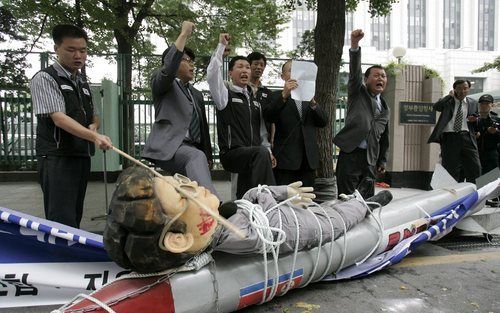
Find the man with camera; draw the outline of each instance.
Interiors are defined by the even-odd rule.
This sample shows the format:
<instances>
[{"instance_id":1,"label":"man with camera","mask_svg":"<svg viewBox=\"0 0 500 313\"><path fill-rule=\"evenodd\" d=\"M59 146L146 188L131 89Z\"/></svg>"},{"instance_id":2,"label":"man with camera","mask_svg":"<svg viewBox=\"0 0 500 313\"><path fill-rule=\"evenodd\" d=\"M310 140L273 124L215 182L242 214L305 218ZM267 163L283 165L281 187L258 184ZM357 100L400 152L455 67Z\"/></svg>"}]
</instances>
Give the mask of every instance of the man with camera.
<instances>
[{"instance_id":1,"label":"man with camera","mask_svg":"<svg viewBox=\"0 0 500 313\"><path fill-rule=\"evenodd\" d=\"M497 146L500 142L500 119L495 112L491 111L493 101L493 97L489 94L484 94L479 99L479 117L475 128L479 154L482 170L482 174L484 174L499 166L498 165L498 153Z\"/></svg>"}]
</instances>

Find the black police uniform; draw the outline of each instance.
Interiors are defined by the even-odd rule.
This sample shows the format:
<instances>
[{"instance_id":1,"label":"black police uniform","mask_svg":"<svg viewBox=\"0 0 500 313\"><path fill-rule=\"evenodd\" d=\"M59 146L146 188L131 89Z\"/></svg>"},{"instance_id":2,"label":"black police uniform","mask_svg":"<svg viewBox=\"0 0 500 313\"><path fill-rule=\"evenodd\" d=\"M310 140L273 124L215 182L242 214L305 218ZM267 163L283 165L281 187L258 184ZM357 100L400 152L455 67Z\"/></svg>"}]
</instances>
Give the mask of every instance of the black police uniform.
<instances>
[{"instance_id":1,"label":"black police uniform","mask_svg":"<svg viewBox=\"0 0 500 313\"><path fill-rule=\"evenodd\" d=\"M39 180L44 196L45 215L47 219L78 228L83 215L83 206L90 169L90 156L94 154L95 149L94 144L84 139L75 136L56 126L50 116L37 115L37 131L36 150L38 161ZM41 71L47 72L57 83L64 98L66 115L87 128L94 121L94 110L89 85L85 82L75 82L60 74L51 66Z\"/></svg>"},{"instance_id":2,"label":"black police uniform","mask_svg":"<svg viewBox=\"0 0 500 313\"><path fill-rule=\"evenodd\" d=\"M495 112L491 112L486 118L479 118L476 127L476 132L480 132L480 136L477 138L478 148L482 169L482 174L486 173L498 166L499 155L497 147L500 142L500 119ZM496 133L491 133L487 131L490 126L496 128Z\"/></svg>"}]
</instances>

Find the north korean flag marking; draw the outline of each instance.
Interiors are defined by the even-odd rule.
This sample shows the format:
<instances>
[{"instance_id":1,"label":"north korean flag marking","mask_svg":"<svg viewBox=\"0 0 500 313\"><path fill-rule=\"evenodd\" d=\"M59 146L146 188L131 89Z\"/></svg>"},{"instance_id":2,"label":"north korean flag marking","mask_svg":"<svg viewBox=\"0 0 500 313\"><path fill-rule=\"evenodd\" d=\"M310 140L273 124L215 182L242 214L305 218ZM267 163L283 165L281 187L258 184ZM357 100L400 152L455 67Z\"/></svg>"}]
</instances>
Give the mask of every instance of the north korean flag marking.
<instances>
[{"instance_id":1,"label":"north korean flag marking","mask_svg":"<svg viewBox=\"0 0 500 313\"><path fill-rule=\"evenodd\" d=\"M246 307L261 302L264 290L265 280L257 283L244 287L240 289L240 298L238 308L238 310ZM293 274L290 289L297 288L301 282L303 277L303 268L294 271ZM279 276L278 283L277 294L279 295L285 288L290 278L290 272ZM270 293L274 283L274 277L268 280L266 294L266 298Z\"/></svg>"}]
</instances>

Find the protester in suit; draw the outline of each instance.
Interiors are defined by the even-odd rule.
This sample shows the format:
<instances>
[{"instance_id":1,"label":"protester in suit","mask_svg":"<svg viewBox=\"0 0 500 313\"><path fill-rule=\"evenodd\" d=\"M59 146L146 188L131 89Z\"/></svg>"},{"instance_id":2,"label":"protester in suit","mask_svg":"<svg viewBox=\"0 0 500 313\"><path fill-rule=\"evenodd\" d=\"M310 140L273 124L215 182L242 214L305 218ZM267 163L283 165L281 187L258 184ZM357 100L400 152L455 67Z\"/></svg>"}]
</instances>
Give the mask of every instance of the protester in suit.
<instances>
[{"instance_id":1,"label":"protester in suit","mask_svg":"<svg viewBox=\"0 0 500 313\"><path fill-rule=\"evenodd\" d=\"M212 158L212 152L202 93L188 83L193 79L194 71L194 52L185 46L187 40L191 35L195 26L192 22L184 21L181 32L174 44L169 47L162 55L162 66L153 72L151 80L151 85L155 110L155 121L143 151L142 157L151 161L164 170L173 174L178 173L186 176L209 189L212 193L216 194L211 178L210 169Z\"/></svg>"},{"instance_id":2,"label":"protester in suit","mask_svg":"<svg viewBox=\"0 0 500 313\"><path fill-rule=\"evenodd\" d=\"M315 170L319 165L317 139L317 128L325 127L328 120L326 114L313 98L310 102L295 100L291 98L291 91L297 88L298 84L296 80L291 78L291 71L292 61L288 60L282 67L282 72L281 77L285 82L283 91L279 91L275 92L269 106L265 108L264 115L266 120L275 124L275 136L274 140L273 153L277 160L277 165L274 171L277 185L287 185L296 181L302 181L305 186L314 186Z\"/></svg>"},{"instance_id":3,"label":"protester in suit","mask_svg":"<svg viewBox=\"0 0 500 313\"><path fill-rule=\"evenodd\" d=\"M272 156L267 138L267 133L262 116L261 104L254 97L248 84L250 77L250 64L244 56L234 56L229 63L229 75L232 81L225 83L222 78L221 66L225 50L230 38L229 34L221 33L219 39L219 43L207 69L207 80L211 94L217 109L217 120L218 138L221 162L225 170L238 174L237 190L236 195L239 200L247 190L260 184L274 185L275 181L272 170L271 160Z\"/></svg>"},{"instance_id":4,"label":"protester in suit","mask_svg":"<svg viewBox=\"0 0 500 313\"><path fill-rule=\"evenodd\" d=\"M365 199L374 195L374 189L375 172L384 173L386 164L389 144L388 126L390 113L387 103L381 96L387 84L387 78L384 68L378 65L370 66L364 74L364 85L361 67L361 48L358 43L364 36L363 30L358 29L351 32L350 65L348 88L347 114L344 128L334 137L334 142L340 149L336 170L338 194L352 194L363 179L370 182L370 186L362 188L367 191L362 195Z\"/></svg>"},{"instance_id":5,"label":"protester in suit","mask_svg":"<svg viewBox=\"0 0 500 313\"><path fill-rule=\"evenodd\" d=\"M481 169L477 143L475 137L474 125L477 121L478 111L478 107L477 103L474 99L467 97L471 84L468 80L456 80L453 85L453 89L450 94L442 98L434 104L434 111L442 112L435 127L428 140L428 143L434 142L440 143L441 149L441 157L443 166L457 181L461 181L461 170L467 181L475 183L475 179L481 175Z\"/></svg>"}]
</instances>

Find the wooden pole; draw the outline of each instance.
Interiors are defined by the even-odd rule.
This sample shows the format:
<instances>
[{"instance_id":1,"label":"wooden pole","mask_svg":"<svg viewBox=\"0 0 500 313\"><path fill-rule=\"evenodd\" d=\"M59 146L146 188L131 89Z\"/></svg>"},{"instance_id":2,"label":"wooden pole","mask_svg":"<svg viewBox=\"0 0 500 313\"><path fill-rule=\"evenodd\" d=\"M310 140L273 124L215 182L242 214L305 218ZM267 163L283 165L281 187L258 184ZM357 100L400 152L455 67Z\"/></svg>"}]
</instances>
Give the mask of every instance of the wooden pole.
<instances>
[{"instance_id":1,"label":"wooden pole","mask_svg":"<svg viewBox=\"0 0 500 313\"><path fill-rule=\"evenodd\" d=\"M174 187L174 189L189 200L193 202L205 211L221 224L242 239L246 239L245 234L233 224L223 217L215 213L206 205L195 198L188 192L178 187L173 185L166 179L160 173L139 161L128 154L113 146L112 149L114 151L136 164L152 172L156 176L162 179Z\"/></svg>"}]
</instances>

